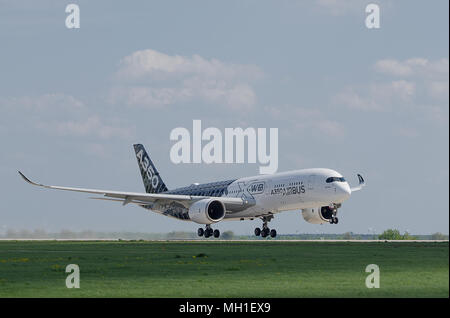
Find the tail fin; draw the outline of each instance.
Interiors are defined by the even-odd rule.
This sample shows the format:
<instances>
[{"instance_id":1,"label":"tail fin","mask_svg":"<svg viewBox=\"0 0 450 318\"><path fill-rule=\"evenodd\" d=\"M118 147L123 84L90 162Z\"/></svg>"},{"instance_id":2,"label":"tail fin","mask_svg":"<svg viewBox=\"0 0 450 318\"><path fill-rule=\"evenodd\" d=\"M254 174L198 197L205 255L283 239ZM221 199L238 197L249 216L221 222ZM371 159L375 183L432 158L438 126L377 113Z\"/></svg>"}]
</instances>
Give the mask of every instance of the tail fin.
<instances>
[{"instance_id":1,"label":"tail fin","mask_svg":"<svg viewBox=\"0 0 450 318\"><path fill-rule=\"evenodd\" d=\"M153 163L147 153L142 144L133 144L136 156L140 170L144 185L147 193L158 193L167 191L168 189L161 178Z\"/></svg>"}]
</instances>

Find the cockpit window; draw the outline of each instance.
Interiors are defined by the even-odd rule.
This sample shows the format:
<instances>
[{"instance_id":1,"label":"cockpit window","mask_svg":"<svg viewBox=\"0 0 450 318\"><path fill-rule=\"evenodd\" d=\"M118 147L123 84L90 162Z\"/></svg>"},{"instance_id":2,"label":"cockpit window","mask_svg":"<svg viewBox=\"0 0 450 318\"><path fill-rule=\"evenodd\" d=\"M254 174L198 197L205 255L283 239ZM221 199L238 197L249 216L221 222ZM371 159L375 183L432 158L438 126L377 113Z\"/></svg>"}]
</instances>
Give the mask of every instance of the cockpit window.
<instances>
[{"instance_id":1,"label":"cockpit window","mask_svg":"<svg viewBox=\"0 0 450 318\"><path fill-rule=\"evenodd\" d=\"M337 182L345 182L345 179L342 177L330 177L326 179L326 183Z\"/></svg>"}]
</instances>

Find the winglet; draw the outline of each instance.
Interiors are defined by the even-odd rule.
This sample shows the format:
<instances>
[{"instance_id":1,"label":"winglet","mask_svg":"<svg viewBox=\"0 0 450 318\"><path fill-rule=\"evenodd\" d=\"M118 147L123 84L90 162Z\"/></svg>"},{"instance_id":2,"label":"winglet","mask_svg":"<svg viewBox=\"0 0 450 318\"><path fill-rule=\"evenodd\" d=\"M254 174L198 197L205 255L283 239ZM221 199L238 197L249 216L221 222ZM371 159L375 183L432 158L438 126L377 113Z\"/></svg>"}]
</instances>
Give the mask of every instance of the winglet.
<instances>
[{"instance_id":1,"label":"winglet","mask_svg":"<svg viewBox=\"0 0 450 318\"><path fill-rule=\"evenodd\" d=\"M359 185L356 187L355 188L351 188L351 190L352 192L360 190L365 186L365 181L363 177L359 174L357 174L358 179L359 181Z\"/></svg>"},{"instance_id":2,"label":"winglet","mask_svg":"<svg viewBox=\"0 0 450 318\"><path fill-rule=\"evenodd\" d=\"M20 171L18 171L18 172L23 179L27 182L33 185L38 186L44 186L43 184L39 184L34 182L29 179Z\"/></svg>"},{"instance_id":3,"label":"winglet","mask_svg":"<svg viewBox=\"0 0 450 318\"><path fill-rule=\"evenodd\" d=\"M363 186L365 185L365 181L363 177L359 174L357 174L359 182L359 185Z\"/></svg>"}]
</instances>

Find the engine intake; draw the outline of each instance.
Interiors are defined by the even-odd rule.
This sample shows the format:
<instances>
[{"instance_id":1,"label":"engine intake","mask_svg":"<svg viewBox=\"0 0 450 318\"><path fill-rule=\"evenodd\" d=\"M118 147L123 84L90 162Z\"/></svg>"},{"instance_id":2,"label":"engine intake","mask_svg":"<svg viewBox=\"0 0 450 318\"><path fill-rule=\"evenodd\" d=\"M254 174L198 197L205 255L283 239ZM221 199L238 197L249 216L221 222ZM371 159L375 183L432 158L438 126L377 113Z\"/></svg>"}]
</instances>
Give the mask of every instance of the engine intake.
<instances>
[{"instance_id":1,"label":"engine intake","mask_svg":"<svg viewBox=\"0 0 450 318\"><path fill-rule=\"evenodd\" d=\"M336 208L328 206L322 206L324 207L302 209L302 215L305 221L306 221L313 224L320 224L329 223L333 216L334 211L335 212Z\"/></svg>"},{"instance_id":2,"label":"engine intake","mask_svg":"<svg viewBox=\"0 0 450 318\"><path fill-rule=\"evenodd\" d=\"M189 218L193 221L200 224L210 224L215 223L220 221L224 218L226 211L224 204L220 200L206 199L201 200L197 201L192 204L189 209Z\"/></svg>"}]
</instances>

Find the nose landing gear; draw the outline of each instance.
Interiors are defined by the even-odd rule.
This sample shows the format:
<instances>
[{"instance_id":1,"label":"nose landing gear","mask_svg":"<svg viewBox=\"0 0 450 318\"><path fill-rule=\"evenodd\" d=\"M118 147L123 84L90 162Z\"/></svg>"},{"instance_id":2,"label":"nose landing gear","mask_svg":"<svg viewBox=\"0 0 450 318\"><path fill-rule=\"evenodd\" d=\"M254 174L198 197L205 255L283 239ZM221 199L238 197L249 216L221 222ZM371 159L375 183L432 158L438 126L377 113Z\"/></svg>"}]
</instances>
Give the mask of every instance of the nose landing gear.
<instances>
[{"instance_id":1,"label":"nose landing gear","mask_svg":"<svg viewBox=\"0 0 450 318\"><path fill-rule=\"evenodd\" d=\"M220 236L220 232L218 229L214 230L213 230L209 224L207 224L205 230L203 228L199 228L197 232L198 236L203 236L206 238L210 238L208 237L214 236L215 238L219 238Z\"/></svg>"},{"instance_id":2,"label":"nose landing gear","mask_svg":"<svg viewBox=\"0 0 450 318\"><path fill-rule=\"evenodd\" d=\"M330 224L338 224L338 220L339 221L337 217L338 208L342 207L341 206L341 204L331 204L330 207L331 211L332 209L332 214L330 219L329 220Z\"/></svg>"},{"instance_id":3,"label":"nose landing gear","mask_svg":"<svg viewBox=\"0 0 450 318\"><path fill-rule=\"evenodd\" d=\"M338 224L338 218L334 216L330 219L330 224Z\"/></svg>"},{"instance_id":4,"label":"nose landing gear","mask_svg":"<svg viewBox=\"0 0 450 318\"><path fill-rule=\"evenodd\" d=\"M276 230L274 229L270 230L267 224L273 217L272 215L268 215L270 216L265 216L261 218L263 221L263 227L261 230L259 227L255 228L255 230L254 232L256 236L260 236L264 238L270 235L273 238L275 238L277 234Z\"/></svg>"}]
</instances>

